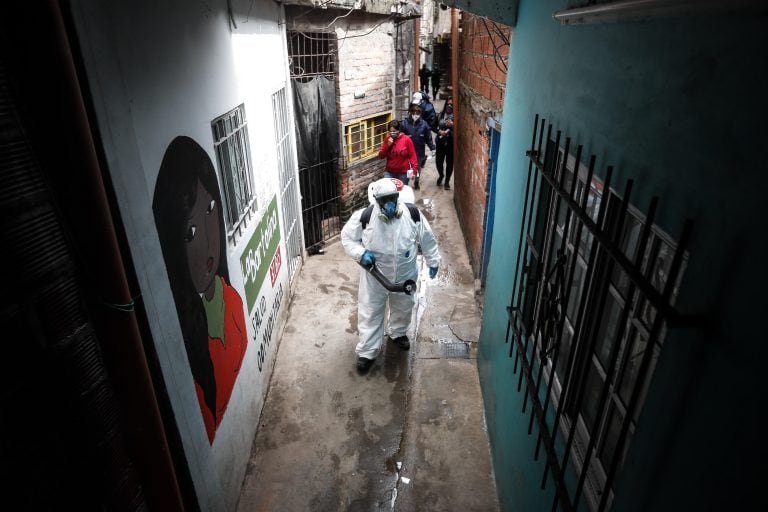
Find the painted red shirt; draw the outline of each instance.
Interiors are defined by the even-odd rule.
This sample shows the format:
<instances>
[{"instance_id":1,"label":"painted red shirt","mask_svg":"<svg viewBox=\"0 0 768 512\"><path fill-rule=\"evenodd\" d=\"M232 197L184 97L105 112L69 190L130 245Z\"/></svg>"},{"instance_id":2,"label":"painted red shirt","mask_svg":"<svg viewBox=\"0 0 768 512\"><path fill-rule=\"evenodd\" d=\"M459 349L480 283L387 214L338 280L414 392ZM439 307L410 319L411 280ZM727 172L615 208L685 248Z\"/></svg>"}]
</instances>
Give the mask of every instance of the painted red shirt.
<instances>
[{"instance_id":1,"label":"painted red shirt","mask_svg":"<svg viewBox=\"0 0 768 512\"><path fill-rule=\"evenodd\" d=\"M217 413L215 418L205 402L204 395L201 387L195 381L195 388L203 417L209 442L212 444L215 433L224 415L246 351L248 339L242 301L237 291L220 278L223 288L224 312L224 340L208 336L209 352L213 366L216 385L216 405Z\"/></svg>"}]
</instances>

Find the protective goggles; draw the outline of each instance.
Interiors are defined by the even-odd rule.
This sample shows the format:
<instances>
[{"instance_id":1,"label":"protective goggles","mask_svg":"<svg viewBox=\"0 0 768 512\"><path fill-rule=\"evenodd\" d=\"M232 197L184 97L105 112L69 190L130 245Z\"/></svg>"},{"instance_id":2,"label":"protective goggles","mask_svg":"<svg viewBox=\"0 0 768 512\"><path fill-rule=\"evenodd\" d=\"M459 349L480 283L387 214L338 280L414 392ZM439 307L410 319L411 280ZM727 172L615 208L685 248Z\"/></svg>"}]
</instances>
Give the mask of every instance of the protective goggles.
<instances>
[{"instance_id":1,"label":"protective goggles","mask_svg":"<svg viewBox=\"0 0 768 512\"><path fill-rule=\"evenodd\" d=\"M376 200L379 206L383 209L385 204L392 202L397 203L398 199L398 194L396 193L397 194L392 194L378 197Z\"/></svg>"}]
</instances>

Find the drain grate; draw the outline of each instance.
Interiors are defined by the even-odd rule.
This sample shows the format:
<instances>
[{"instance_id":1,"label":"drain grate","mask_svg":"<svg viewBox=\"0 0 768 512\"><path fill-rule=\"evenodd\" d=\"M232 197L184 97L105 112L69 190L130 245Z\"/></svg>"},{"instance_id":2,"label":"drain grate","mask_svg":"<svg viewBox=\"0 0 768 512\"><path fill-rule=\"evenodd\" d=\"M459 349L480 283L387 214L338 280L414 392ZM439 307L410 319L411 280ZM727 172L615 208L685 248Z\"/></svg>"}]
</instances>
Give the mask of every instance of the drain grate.
<instances>
[{"instance_id":1,"label":"drain grate","mask_svg":"<svg viewBox=\"0 0 768 512\"><path fill-rule=\"evenodd\" d=\"M459 342L453 342L444 344L444 348L445 358L469 358L469 347L467 343Z\"/></svg>"}]
</instances>

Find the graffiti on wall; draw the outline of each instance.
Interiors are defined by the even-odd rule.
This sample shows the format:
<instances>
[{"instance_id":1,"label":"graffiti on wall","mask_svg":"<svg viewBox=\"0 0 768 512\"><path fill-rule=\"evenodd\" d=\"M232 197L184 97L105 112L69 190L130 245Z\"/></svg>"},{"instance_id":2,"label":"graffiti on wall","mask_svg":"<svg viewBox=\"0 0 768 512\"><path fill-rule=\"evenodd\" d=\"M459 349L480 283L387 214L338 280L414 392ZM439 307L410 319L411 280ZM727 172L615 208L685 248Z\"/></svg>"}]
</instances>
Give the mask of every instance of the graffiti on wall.
<instances>
[{"instance_id":1,"label":"graffiti on wall","mask_svg":"<svg viewBox=\"0 0 768 512\"><path fill-rule=\"evenodd\" d=\"M277 196L274 196L242 255L240 259L241 268L245 282L246 301L253 330L253 341L259 345L257 356L258 369L262 373L279 311L282 303L283 293L282 282L275 291L275 286L282 264L282 255L279 243L280 239L279 219L277 211ZM263 286L268 272L270 278L271 290ZM268 301L267 293L274 293L274 297Z\"/></svg>"},{"instance_id":2,"label":"graffiti on wall","mask_svg":"<svg viewBox=\"0 0 768 512\"><path fill-rule=\"evenodd\" d=\"M280 233L277 209L277 199L274 195L268 206L253 235L246 246L240 260L241 268L245 283L245 292L248 312L251 312L258 297L267 272L270 266L266 263L272 259L279 249Z\"/></svg>"},{"instance_id":3,"label":"graffiti on wall","mask_svg":"<svg viewBox=\"0 0 768 512\"><path fill-rule=\"evenodd\" d=\"M163 158L153 197L153 212L194 383L209 442L213 443L216 431L223 418L246 351L248 340L242 298L230 284L226 253L226 239L220 190L212 162L205 150L190 137L179 136L170 143Z\"/></svg>"}]
</instances>

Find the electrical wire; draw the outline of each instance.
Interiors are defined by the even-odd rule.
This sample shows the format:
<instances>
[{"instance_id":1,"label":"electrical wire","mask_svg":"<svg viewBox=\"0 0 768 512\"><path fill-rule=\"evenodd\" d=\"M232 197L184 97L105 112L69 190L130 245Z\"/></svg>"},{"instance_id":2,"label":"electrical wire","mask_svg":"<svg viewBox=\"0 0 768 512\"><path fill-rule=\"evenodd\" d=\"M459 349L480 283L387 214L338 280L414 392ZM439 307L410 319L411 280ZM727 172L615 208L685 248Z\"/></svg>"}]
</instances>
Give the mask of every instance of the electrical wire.
<instances>
[{"instance_id":1,"label":"electrical wire","mask_svg":"<svg viewBox=\"0 0 768 512\"><path fill-rule=\"evenodd\" d=\"M338 19L343 18L351 14L355 9L355 7L352 7L346 14L338 16L331 21L327 26L326 26L322 28L326 29L332 26Z\"/></svg>"},{"instance_id":2,"label":"electrical wire","mask_svg":"<svg viewBox=\"0 0 768 512\"><path fill-rule=\"evenodd\" d=\"M393 15L389 15L389 16L374 26L372 29L365 33L347 36L341 38L337 38L337 41L359 37L362 37L368 35L377 29L379 26L393 18ZM302 34L306 39L313 40L325 40L325 38L314 37L302 32ZM348 26L342 30L349 31L349 26Z\"/></svg>"},{"instance_id":3,"label":"electrical wire","mask_svg":"<svg viewBox=\"0 0 768 512\"><path fill-rule=\"evenodd\" d=\"M334 0L327 0L324 2L320 3L316 5L304 12L292 18L295 20L305 16L317 9L326 6Z\"/></svg>"}]
</instances>

